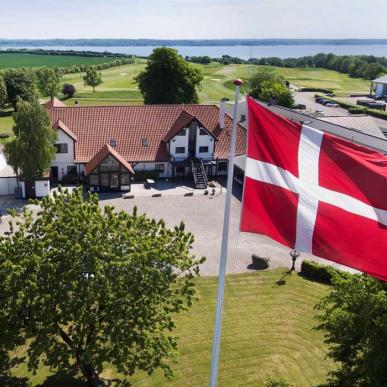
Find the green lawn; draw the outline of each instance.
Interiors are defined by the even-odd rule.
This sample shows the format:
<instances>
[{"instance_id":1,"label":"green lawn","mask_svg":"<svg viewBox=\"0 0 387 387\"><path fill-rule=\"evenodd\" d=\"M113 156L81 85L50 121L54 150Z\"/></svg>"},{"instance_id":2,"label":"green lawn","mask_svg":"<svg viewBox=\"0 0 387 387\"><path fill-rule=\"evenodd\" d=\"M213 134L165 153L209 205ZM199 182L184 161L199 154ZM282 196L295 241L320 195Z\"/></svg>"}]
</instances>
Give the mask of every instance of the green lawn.
<instances>
[{"instance_id":1,"label":"green lawn","mask_svg":"<svg viewBox=\"0 0 387 387\"><path fill-rule=\"evenodd\" d=\"M328 349L323 342L321 333L312 329L316 325L314 305L327 291L327 286L306 280L295 273L286 276L284 285L277 284L285 272L284 268L270 271L227 276L219 374L219 386L262 386L267 377L272 376L281 377L298 387L307 386L316 386L325 382L327 373L334 365L325 358ZM177 316L177 332L180 337L179 348L179 363L172 365L176 376L168 383L159 371L150 376L140 372L130 379L134 386L204 386L208 385L217 279L212 277L198 279L198 293L199 299L190 310ZM46 381L45 386L65 385L69 387L77 385L75 380L70 378L63 385L63 375L54 376L46 369L42 368L36 376L30 376L24 366L12 372L15 377L27 377L33 386L43 382L47 376L51 375L50 382ZM112 369L107 369L103 375L107 378L115 378L119 375Z\"/></svg>"},{"instance_id":2,"label":"green lawn","mask_svg":"<svg viewBox=\"0 0 387 387\"><path fill-rule=\"evenodd\" d=\"M108 57L86 57L66 55L44 55L17 53L0 53L0 69L11 67L15 68L28 67L42 67L40 66L53 67L57 66L66 67L74 65L83 65L88 64L92 65L114 61L116 58Z\"/></svg>"},{"instance_id":3,"label":"green lawn","mask_svg":"<svg viewBox=\"0 0 387 387\"><path fill-rule=\"evenodd\" d=\"M135 78L145 67L145 61L139 59L137 63L110 68L102 71L103 83L97 87L94 94L91 87L86 87L83 82L83 74L68 74L63 77L63 82L74 84L77 90L75 97L64 102L68 105L73 105L76 99L83 105L113 105L140 104L143 100L137 84ZM223 96L233 100L234 90L232 81L237 78L245 79L245 84L242 88L242 93L247 91L248 79L260 68L265 66L245 65L230 65L226 66L215 63L208 65L193 64L194 67L201 69L204 77L199 95L201 103L218 103ZM369 92L369 81L362 79L356 79L334 71L322 69L310 69L300 68L292 69L272 67L281 74L291 83L299 87L316 87L332 89L339 96L345 96L355 92ZM0 114L0 133L11 127L12 121L10 117L3 118ZM57 60L57 58L44 56L43 58ZM77 59L91 59L89 58L70 57ZM100 60L109 58L93 58Z\"/></svg>"}]
</instances>

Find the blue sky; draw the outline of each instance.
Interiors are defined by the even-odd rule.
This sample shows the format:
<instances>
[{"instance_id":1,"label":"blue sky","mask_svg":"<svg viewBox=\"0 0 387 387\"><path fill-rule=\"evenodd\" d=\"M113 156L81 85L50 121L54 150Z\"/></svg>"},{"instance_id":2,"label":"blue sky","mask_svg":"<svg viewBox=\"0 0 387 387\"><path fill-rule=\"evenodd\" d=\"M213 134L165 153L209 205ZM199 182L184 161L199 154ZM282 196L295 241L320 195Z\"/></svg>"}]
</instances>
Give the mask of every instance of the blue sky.
<instances>
[{"instance_id":1,"label":"blue sky","mask_svg":"<svg viewBox=\"0 0 387 387\"><path fill-rule=\"evenodd\" d=\"M220 0L39 0L0 0L0 38L158 38L162 39L245 38L387 38L387 0Z\"/></svg>"}]
</instances>

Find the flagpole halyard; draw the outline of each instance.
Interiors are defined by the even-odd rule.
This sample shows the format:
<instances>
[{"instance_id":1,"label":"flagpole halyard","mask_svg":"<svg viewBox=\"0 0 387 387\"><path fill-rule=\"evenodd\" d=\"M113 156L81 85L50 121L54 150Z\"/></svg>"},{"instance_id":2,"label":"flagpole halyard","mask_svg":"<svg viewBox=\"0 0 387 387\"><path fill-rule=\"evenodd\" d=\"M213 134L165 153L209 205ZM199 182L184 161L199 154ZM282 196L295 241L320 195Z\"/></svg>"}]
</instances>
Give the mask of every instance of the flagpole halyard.
<instances>
[{"instance_id":1,"label":"flagpole halyard","mask_svg":"<svg viewBox=\"0 0 387 387\"><path fill-rule=\"evenodd\" d=\"M230 155L228 167L227 184L223 229L221 251L219 272L217 296L216 312L214 330L211 365L210 382L210 387L217 387L218 368L220 348L221 329L224 293L226 268L227 264L228 240L231 202L234 170L234 164L236 140L236 131L238 116L238 106L240 87L243 83L243 80L238 79L233 82L236 87L235 92L235 98L233 116L233 121L230 148Z\"/></svg>"}]
</instances>

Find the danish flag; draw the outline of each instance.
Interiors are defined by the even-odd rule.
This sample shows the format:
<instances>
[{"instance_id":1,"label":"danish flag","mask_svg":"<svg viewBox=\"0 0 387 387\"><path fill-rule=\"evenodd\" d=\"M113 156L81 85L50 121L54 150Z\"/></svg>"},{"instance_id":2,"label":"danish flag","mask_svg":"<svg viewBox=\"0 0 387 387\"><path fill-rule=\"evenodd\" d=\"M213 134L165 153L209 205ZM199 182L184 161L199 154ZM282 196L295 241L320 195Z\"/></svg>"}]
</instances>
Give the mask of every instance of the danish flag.
<instances>
[{"instance_id":1,"label":"danish flag","mask_svg":"<svg viewBox=\"0 0 387 387\"><path fill-rule=\"evenodd\" d=\"M248 147L245 172L245 183L242 207L241 231L263 234L290 248L315 255L362 271L387 282L387 157L380 153L338 137L289 120L276 114L249 98L248 103Z\"/></svg>"}]
</instances>

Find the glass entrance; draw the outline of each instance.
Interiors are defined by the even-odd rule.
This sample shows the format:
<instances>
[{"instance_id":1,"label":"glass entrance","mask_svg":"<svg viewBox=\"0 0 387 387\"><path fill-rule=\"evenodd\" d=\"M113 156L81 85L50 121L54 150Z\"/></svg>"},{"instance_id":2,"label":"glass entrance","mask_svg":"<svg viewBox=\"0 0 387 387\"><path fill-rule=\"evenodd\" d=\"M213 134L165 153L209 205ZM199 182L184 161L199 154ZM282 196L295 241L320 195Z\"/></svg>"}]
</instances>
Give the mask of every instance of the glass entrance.
<instances>
[{"instance_id":1,"label":"glass entrance","mask_svg":"<svg viewBox=\"0 0 387 387\"><path fill-rule=\"evenodd\" d=\"M110 173L110 189L113 190L118 190L119 186L119 182L118 173Z\"/></svg>"}]
</instances>

